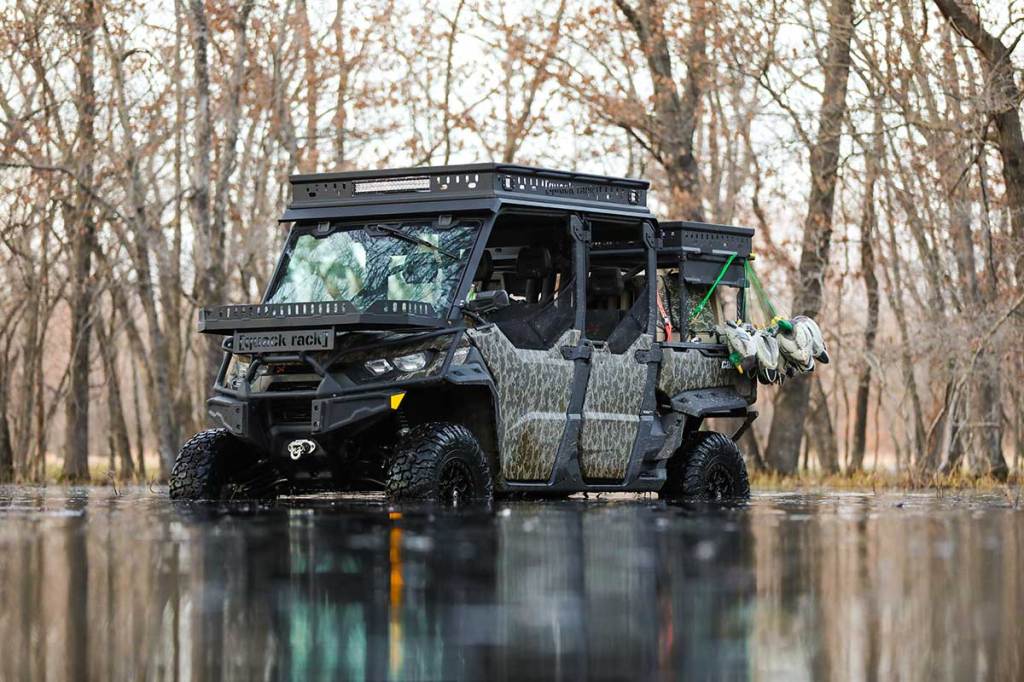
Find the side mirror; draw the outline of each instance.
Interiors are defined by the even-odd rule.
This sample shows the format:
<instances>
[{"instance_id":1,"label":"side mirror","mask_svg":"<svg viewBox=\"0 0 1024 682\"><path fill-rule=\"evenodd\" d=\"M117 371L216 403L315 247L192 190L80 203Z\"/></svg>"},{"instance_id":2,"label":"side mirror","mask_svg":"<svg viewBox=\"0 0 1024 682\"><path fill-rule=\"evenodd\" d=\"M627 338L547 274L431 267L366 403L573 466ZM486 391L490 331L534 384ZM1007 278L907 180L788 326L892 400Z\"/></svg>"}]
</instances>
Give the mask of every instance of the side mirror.
<instances>
[{"instance_id":1,"label":"side mirror","mask_svg":"<svg viewBox=\"0 0 1024 682\"><path fill-rule=\"evenodd\" d=\"M474 299L469 300L462 304L462 309L466 312L474 314L480 314L507 307L511 304L507 291L500 289L498 290L490 290L477 293Z\"/></svg>"}]
</instances>

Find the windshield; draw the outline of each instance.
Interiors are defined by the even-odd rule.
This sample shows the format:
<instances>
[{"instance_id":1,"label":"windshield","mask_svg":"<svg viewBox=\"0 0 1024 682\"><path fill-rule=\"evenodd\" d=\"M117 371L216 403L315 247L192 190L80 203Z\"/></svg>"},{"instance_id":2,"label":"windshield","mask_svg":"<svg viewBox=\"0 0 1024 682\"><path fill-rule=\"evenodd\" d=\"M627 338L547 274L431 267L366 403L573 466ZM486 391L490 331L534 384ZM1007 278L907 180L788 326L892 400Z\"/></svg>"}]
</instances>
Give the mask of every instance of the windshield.
<instances>
[{"instance_id":1,"label":"windshield","mask_svg":"<svg viewBox=\"0 0 1024 682\"><path fill-rule=\"evenodd\" d=\"M450 306L479 226L478 222L459 222L441 228L435 220L403 223L371 224L339 227L327 234L299 233L288 244L281 275L266 302L280 303L342 301L351 304L357 311L374 312L414 311L418 314L442 315Z\"/></svg>"}]
</instances>

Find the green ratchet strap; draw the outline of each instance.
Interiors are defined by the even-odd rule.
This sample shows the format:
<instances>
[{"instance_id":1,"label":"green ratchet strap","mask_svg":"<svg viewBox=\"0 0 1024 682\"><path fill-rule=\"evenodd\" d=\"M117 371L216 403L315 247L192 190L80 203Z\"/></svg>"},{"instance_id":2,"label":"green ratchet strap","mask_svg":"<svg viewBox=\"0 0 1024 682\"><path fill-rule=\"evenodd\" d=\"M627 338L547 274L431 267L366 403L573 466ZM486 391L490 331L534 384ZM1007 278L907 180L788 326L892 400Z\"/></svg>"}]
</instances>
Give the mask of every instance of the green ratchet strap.
<instances>
[{"instance_id":1,"label":"green ratchet strap","mask_svg":"<svg viewBox=\"0 0 1024 682\"><path fill-rule=\"evenodd\" d=\"M694 309L690 315L690 321L696 318L700 313L709 300L731 264L736 257L736 253L732 253L728 258L715 280L713 284L699 304Z\"/></svg>"}]
</instances>

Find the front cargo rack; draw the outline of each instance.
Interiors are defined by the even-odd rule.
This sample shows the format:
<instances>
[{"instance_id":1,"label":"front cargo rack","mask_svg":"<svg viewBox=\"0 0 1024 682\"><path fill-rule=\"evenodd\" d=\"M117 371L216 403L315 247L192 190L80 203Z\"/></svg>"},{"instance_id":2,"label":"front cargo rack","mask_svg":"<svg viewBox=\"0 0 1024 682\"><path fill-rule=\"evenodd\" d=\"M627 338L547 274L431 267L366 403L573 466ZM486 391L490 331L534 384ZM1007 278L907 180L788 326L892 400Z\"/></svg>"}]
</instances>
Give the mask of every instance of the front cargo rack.
<instances>
[{"instance_id":1,"label":"front cargo rack","mask_svg":"<svg viewBox=\"0 0 1024 682\"><path fill-rule=\"evenodd\" d=\"M363 325L389 327L423 326L430 327L442 327L446 323L435 315L432 306L426 302L390 300L377 302L364 312L350 302L344 301L226 305L200 308L198 315L198 332L229 335L237 331L279 329L305 329L340 325L351 326Z\"/></svg>"}]
</instances>

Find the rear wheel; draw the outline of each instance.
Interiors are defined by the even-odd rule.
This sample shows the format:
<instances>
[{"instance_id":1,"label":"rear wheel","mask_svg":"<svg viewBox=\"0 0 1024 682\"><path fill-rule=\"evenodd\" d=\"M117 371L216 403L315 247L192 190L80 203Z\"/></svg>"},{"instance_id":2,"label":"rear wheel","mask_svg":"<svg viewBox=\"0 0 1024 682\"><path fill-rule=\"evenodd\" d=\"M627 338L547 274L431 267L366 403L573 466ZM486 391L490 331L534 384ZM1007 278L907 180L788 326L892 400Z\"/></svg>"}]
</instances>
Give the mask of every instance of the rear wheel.
<instances>
[{"instance_id":1,"label":"rear wheel","mask_svg":"<svg viewBox=\"0 0 1024 682\"><path fill-rule=\"evenodd\" d=\"M428 423L416 427L407 436L398 450L387 464L386 491L388 498L395 501L408 500L429 501L455 505L470 501L490 501L493 496L493 484L490 468L486 457L473 434L463 426L449 423Z\"/></svg>"},{"instance_id":2,"label":"rear wheel","mask_svg":"<svg viewBox=\"0 0 1024 682\"><path fill-rule=\"evenodd\" d=\"M224 429L210 429L198 433L183 445L177 456L170 476L169 493L172 500L214 500L222 497L227 485L231 482L231 474L236 470L240 451L240 442L234 436Z\"/></svg>"},{"instance_id":3,"label":"rear wheel","mask_svg":"<svg viewBox=\"0 0 1024 682\"><path fill-rule=\"evenodd\" d=\"M719 432L700 431L690 435L684 443L668 462L666 482L661 492L661 497L671 499L693 499L708 500L741 499L749 498L750 490L745 463L734 441Z\"/></svg>"}]
</instances>

